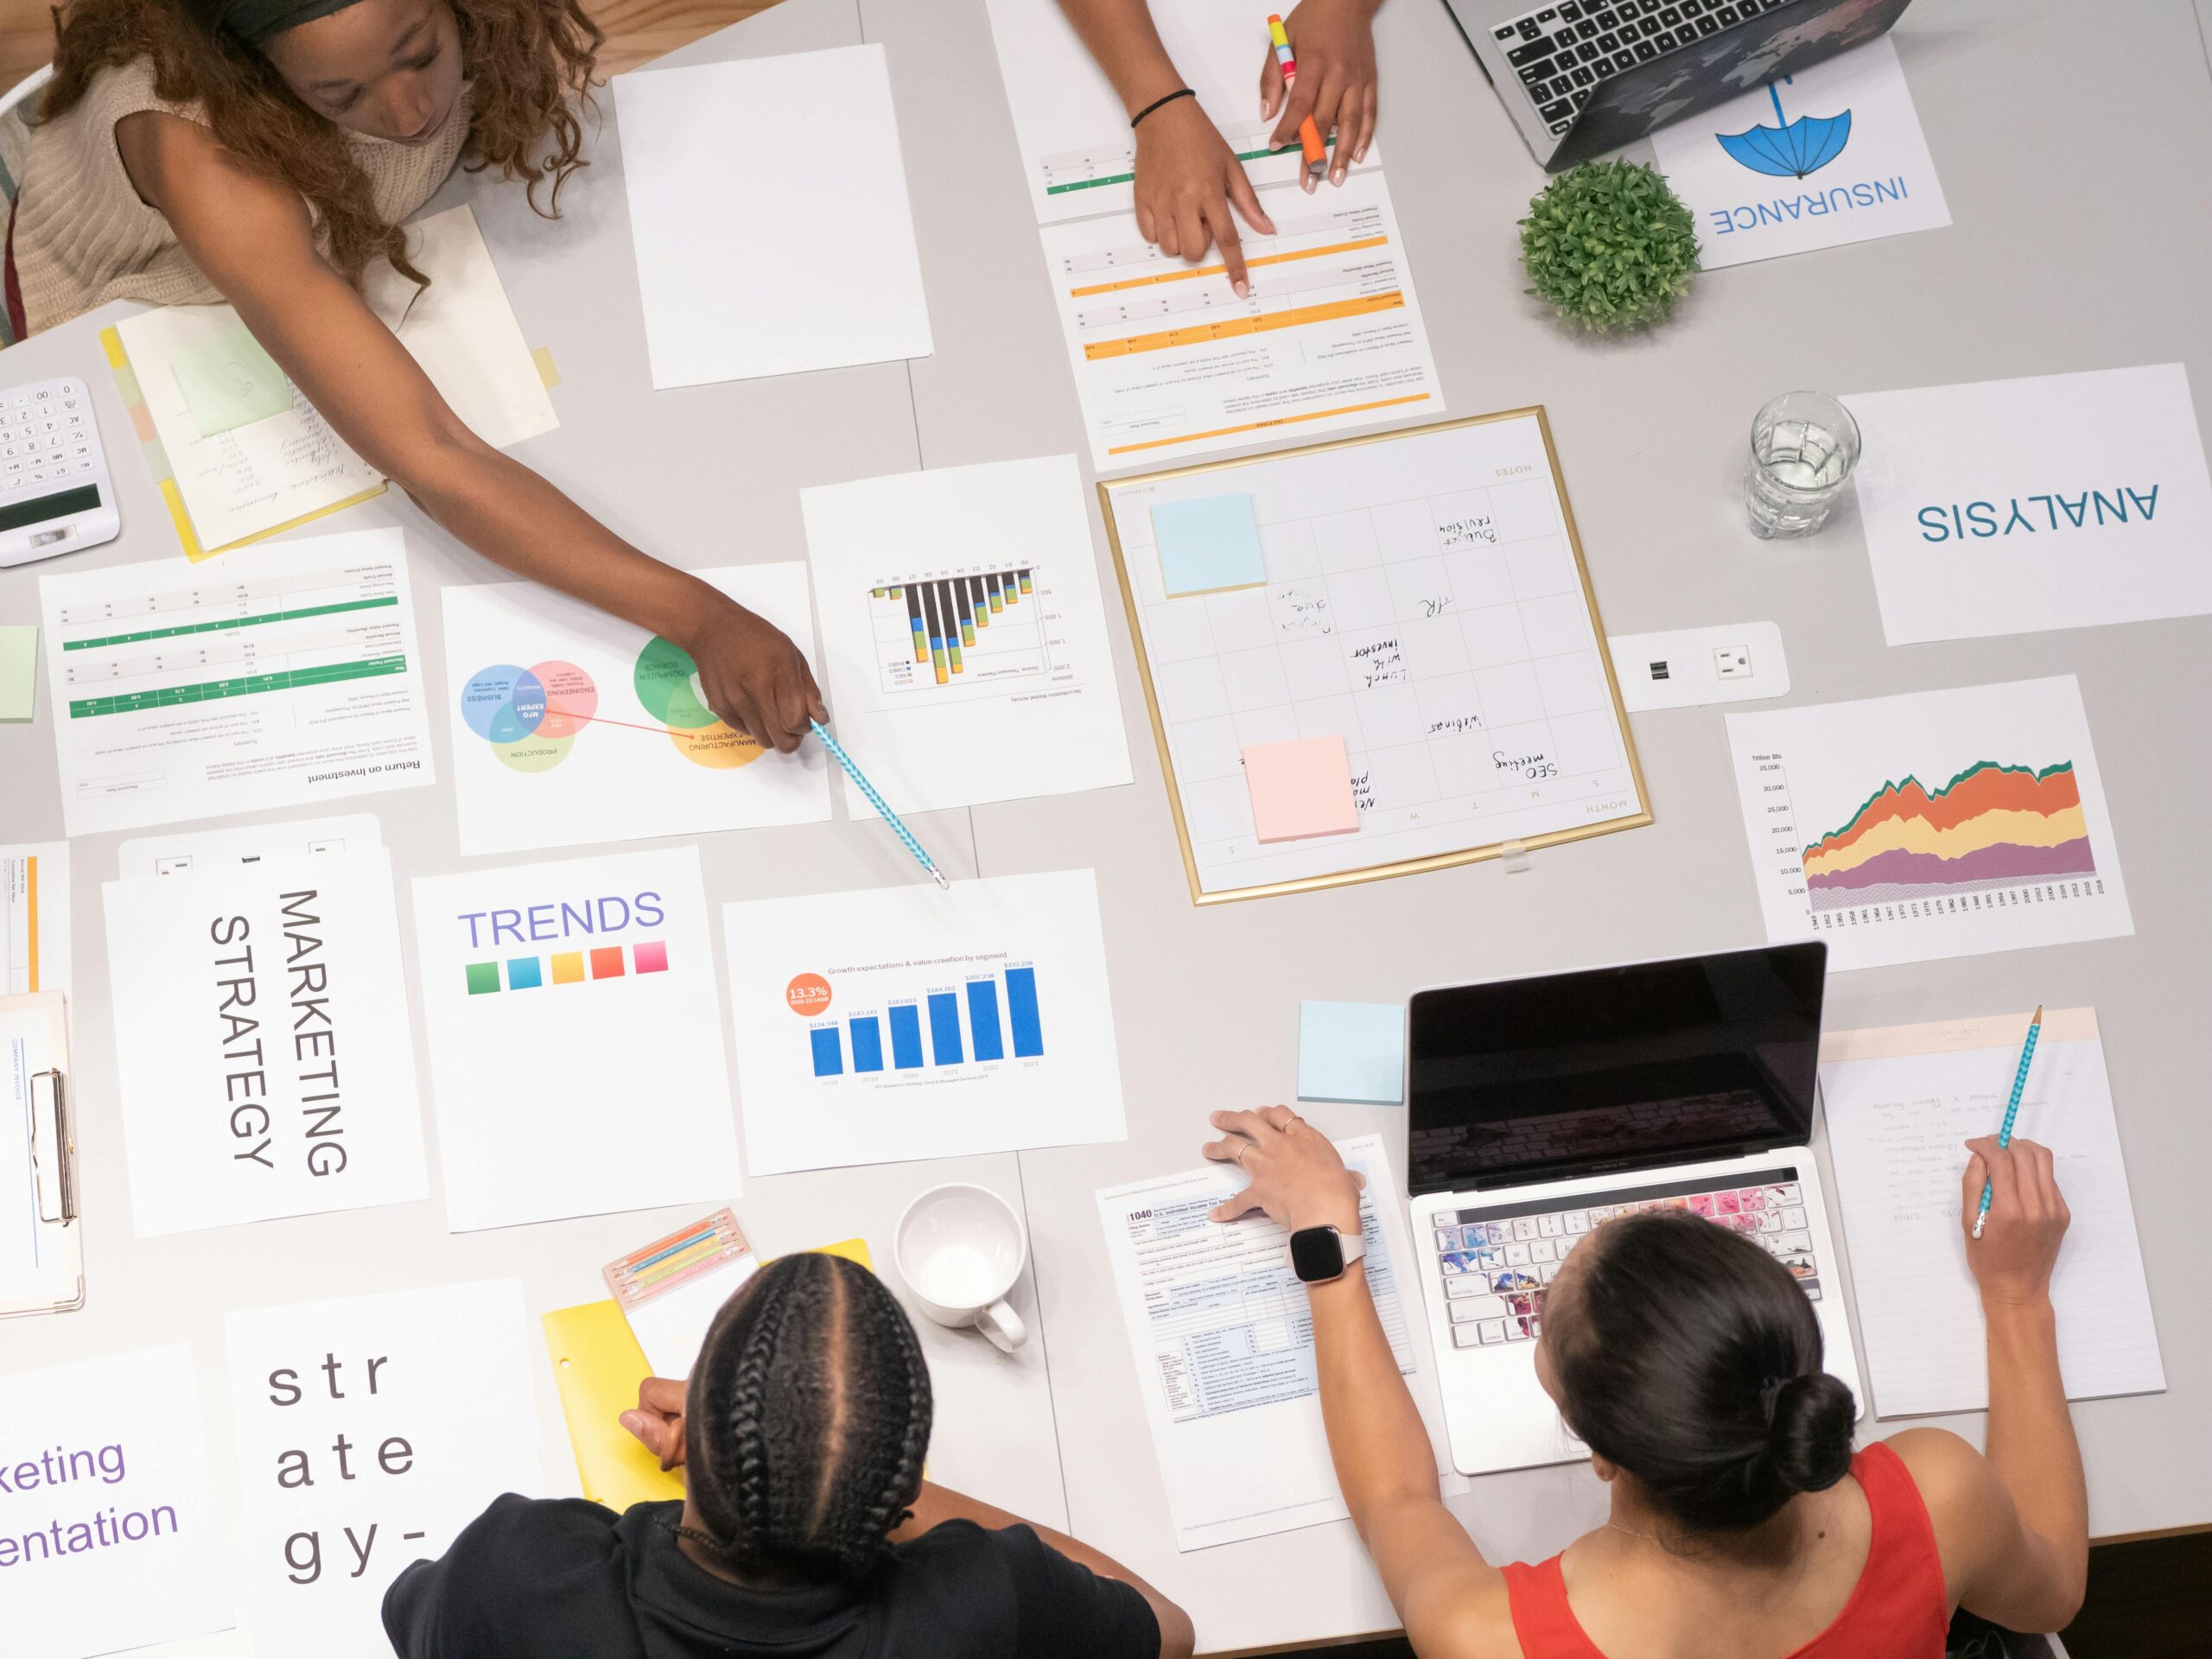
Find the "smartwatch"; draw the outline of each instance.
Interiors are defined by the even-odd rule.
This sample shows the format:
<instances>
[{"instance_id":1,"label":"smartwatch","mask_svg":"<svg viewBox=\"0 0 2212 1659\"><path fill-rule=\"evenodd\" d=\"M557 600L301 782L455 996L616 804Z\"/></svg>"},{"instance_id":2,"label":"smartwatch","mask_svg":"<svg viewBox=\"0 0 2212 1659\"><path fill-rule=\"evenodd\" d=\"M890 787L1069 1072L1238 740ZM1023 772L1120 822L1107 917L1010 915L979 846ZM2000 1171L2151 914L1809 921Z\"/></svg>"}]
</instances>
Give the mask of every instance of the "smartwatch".
<instances>
[{"instance_id":1,"label":"smartwatch","mask_svg":"<svg viewBox=\"0 0 2212 1659\"><path fill-rule=\"evenodd\" d=\"M1325 1224L1295 1230L1290 1236L1291 1262L1297 1278L1306 1283L1327 1282L1340 1277L1347 1268L1361 1260L1364 1253L1363 1232L1341 1234L1335 1226Z\"/></svg>"}]
</instances>

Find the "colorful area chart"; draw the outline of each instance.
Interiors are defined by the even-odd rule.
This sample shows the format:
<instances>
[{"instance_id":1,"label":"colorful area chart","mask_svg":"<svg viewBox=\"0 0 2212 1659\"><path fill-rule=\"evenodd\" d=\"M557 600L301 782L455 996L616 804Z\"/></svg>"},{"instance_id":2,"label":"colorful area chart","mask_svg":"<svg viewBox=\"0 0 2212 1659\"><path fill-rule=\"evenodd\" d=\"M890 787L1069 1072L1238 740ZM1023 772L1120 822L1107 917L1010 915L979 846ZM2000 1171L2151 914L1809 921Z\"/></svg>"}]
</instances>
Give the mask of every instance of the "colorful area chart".
<instances>
[{"instance_id":1,"label":"colorful area chart","mask_svg":"<svg viewBox=\"0 0 2212 1659\"><path fill-rule=\"evenodd\" d=\"M724 724L705 705L695 683L696 663L679 646L656 636L639 653L632 680L639 702L658 727L599 715L599 690L588 673L574 664L552 659L526 667L495 664L472 675L461 693L461 715L469 729L490 744L503 764L524 774L547 772L565 759L587 724L664 734L685 760L703 767L730 770L756 760L762 752L749 736Z\"/></svg>"},{"instance_id":2,"label":"colorful area chart","mask_svg":"<svg viewBox=\"0 0 2212 1659\"><path fill-rule=\"evenodd\" d=\"M2093 874L2095 866L2072 763L2062 761L2041 769L1980 761L1931 792L1912 777L1884 785L1846 824L1804 849L1803 865L1814 910L1972 893L2048 877Z\"/></svg>"}]
</instances>

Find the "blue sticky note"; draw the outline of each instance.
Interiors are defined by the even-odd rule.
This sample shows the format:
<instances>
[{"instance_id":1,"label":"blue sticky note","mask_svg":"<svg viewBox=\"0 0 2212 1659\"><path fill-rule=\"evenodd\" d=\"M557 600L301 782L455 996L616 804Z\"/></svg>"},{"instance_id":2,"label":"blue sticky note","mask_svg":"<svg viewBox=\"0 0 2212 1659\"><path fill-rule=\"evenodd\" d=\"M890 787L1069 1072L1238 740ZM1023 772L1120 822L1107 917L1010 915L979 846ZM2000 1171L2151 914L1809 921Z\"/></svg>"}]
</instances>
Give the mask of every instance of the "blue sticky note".
<instances>
[{"instance_id":1,"label":"blue sticky note","mask_svg":"<svg viewBox=\"0 0 2212 1659\"><path fill-rule=\"evenodd\" d=\"M1405 1006L1309 1001L1300 1003L1299 1092L1300 1100L1396 1104L1402 1101Z\"/></svg>"},{"instance_id":2,"label":"blue sticky note","mask_svg":"<svg viewBox=\"0 0 2212 1659\"><path fill-rule=\"evenodd\" d=\"M1264 584L1267 578L1250 494L1235 493L1157 504L1151 511L1166 593L1171 597Z\"/></svg>"}]
</instances>

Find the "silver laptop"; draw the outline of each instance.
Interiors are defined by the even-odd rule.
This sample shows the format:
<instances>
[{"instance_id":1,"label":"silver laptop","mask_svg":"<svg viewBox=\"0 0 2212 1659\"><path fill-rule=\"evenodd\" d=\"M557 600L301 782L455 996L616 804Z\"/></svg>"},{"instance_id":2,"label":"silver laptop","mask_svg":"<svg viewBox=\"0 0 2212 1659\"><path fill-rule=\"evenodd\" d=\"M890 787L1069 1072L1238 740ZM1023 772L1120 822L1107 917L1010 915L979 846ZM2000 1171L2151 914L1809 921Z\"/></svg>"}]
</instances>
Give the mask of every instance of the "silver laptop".
<instances>
[{"instance_id":1,"label":"silver laptop","mask_svg":"<svg viewBox=\"0 0 2212 1659\"><path fill-rule=\"evenodd\" d=\"M1548 1286L1568 1255L1612 1217L1652 1209L1682 1210L1740 1233L1780 1260L1813 1303L1824 1338L1826 1367L1864 1399L1820 1176L1809 1148L1827 947L1815 942L1417 991L1408 1003L1407 1090L1411 1220L1454 1467L1469 1476L1587 1457L1536 1379L1533 1361Z\"/></svg>"},{"instance_id":2,"label":"silver laptop","mask_svg":"<svg viewBox=\"0 0 2212 1659\"><path fill-rule=\"evenodd\" d=\"M1539 161L1553 172L1621 148L1650 131L1812 65L1880 35L1894 23L1908 0L1445 0L1482 66Z\"/></svg>"}]
</instances>

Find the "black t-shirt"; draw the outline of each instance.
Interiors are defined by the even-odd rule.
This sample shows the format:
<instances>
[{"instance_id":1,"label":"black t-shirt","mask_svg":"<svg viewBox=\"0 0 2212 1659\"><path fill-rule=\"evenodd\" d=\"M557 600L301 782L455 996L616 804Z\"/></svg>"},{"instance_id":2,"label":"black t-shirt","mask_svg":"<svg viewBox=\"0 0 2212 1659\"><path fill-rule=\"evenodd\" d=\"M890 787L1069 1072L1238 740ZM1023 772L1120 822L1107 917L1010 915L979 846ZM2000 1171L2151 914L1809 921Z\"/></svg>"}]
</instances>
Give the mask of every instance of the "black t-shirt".
<instances>
[{"instance_id":1,"label":"black t-shirt","mask_svg":"<svg viewBox=\"0 0 2212 1659\"><path fill-rule=\"evenodd\" d=\"M864 1580L773 1592L743 1589L704 1571L678 1548L681 1502L637 1504L621 1516L586 1499L530 1500L509 1493L465 1529L442 1559L411 1564L394 1582L382 1604L385 1630L403 1659L1159 1659L1160 1631L1150 1606L1130 1586L1101 1578L1046 1545L1026 1525L994 1531L957 1519L885 1550Z\"/></svg>"}]
</instances>

